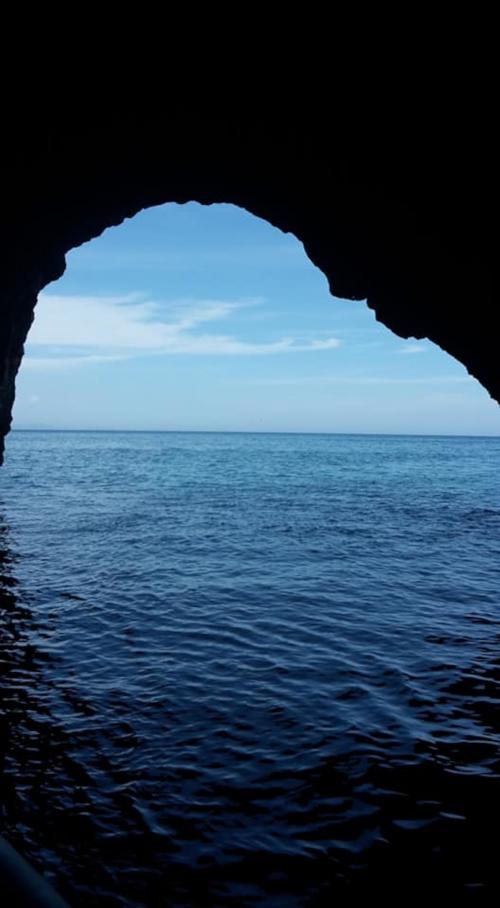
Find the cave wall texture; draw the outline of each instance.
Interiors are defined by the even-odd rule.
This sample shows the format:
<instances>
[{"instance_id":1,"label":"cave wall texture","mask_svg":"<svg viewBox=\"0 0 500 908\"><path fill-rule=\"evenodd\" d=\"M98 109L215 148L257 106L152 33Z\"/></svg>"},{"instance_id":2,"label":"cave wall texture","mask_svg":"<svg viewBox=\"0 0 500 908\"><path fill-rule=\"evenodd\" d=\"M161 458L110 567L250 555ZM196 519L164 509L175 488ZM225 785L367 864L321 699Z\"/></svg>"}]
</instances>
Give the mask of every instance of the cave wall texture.
<instances>
[{"instance_id":1,"label":"cave wall texture","mask_svg":"<svg viewBox=\"0 0 500 908\"><path fill-rule=\"evenodd\" d=\"M434 91L431 97L406 99L404 105L345 111L330 108L319 111L303 105L267 114L250 107L209 110L204 107L176 112L109 109L105 116L80 112L78 116L40 118L18 117L5 130L1 149L0 282L0 444L9 430L17 374L39 291L64 272L66 252L148 206L169 202L233 203L300 238L310 259L325 273L333 294L355 300L367 299L378 320L402 337L429 338L464 364L496 400L500 402L500 374L495 322L494 279L497 151L494 143L495 120L485 98L439 95Z\"/></svg>"}]
</instances>

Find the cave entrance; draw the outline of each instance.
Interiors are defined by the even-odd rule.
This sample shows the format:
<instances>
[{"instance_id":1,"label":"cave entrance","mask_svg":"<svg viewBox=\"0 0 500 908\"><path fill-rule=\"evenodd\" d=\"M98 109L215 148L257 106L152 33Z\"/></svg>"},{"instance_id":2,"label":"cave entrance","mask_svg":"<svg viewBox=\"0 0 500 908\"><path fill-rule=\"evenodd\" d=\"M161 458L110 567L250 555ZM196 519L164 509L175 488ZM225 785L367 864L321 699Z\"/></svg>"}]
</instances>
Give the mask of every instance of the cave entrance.
<instances>
[{"instance_id":1,"label":"cave entrance","mask_svg":"<svg viewBox=\"0 0 500 908\"><path fill-rule=\"evenodd\" d=\"M379 324L365 303L331 298L324 275L308 260L300 241L232 204L203 206L194 202L183 205L170 204L147 209L69 254L65 276L42 292L17 383L14 428L321 432L360 433L489 434L498 430L497 406L459 363L427 341L401 340Z\"/></svg>"}]
</instances>

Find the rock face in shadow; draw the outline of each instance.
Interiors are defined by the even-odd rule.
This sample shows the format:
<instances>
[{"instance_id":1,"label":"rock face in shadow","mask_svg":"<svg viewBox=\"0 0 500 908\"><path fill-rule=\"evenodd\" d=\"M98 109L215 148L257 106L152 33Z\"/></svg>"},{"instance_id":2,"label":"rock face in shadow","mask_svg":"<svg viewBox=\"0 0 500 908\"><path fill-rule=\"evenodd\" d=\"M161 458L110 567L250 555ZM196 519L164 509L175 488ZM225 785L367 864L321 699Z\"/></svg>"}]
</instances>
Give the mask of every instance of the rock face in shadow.
<instances>
[{"instance_id":1,"label":"rock face in shadow","mask_svg":"<svg viewBox=\"0 0 500 908\"><path fill-rule=\"evenodd\" d=\"M0 439L9 431L16 375L39 291L64 272L66 252L149 206L169 202L234 203L301 239L308 257L325 273L333 294L355 300L367 299L378 319L401 337L429 338L464 364L499 402L500 384L493 298L495 152L486 99L468 105L458 93L443 106L435 92L425 103L407 98L402 107L335 110L335 116L300 109L269 115L242 110L191 111L176 115L125 110L102 117L62 116L50 124L19 117L8 126L2 152L2 201L0 235L3 263L0 274Z\"/></svg>"}]
</instances>

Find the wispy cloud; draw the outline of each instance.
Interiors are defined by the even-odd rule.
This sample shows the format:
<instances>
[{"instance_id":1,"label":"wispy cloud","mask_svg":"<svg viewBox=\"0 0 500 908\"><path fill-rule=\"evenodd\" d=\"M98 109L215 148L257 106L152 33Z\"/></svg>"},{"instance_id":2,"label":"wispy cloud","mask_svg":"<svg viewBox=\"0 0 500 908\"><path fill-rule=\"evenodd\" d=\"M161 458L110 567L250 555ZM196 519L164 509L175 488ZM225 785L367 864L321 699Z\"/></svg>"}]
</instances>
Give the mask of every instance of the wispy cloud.
<instances>
[{"instance_id":1,"label":"wispy cloud","mask_svg":"<svg viewBox=\"0 0 500 908\"><path fill-rule=\"evenodd\" d=\"M27 355L23 358L23 371L41 371L64 370L71 368L100 363L105 363L114 362L130 358L128 355L117 356L110 355L108 356L88 355L84 353L76 353L71 356L63 356L56 353L52 355L42 356L27 351Z\"/></svg>"},{"instance_id":2,"label":"wispy cloud","mask_svg":"<svg viewBox=\"0 0 500 908\"><path fill-rule=\"evenodd\" d=\"M260 355L333 349L339 346L339 339L332 337L300 337L288 336L268 341L249 341L224 333L208 333L203 329L207 324L232 320L238 311L259 304L262 300L231 301L209 300L188 300L164 303L143 298L139 293L122 296L67 296L43 294L37 307L35 321L29 336L24 369L63 369L71 367L119 360L141 355Z\"/></svg>"},{"instance_id":3,"label":"wispy cloud","mask_svg":"<svg viewBox=\"0 0 500 908\"><path fill-rule=\"evenodd\" d=\"M408 344L398 350L398 353L403 354L418 354L428 352L430 346L423 344Z\"/></svg>"},{"instance_id":4,"label":"wispy cloud","mask_svg":"<svg viewBox=\"0 0 500 908\"><path fill-rule=\"evenodd\" d=\"M312 385L320 386L329 385L357 385L361 386L378 385L441 385L470 384L474 383L475 379L468 375L460 376L439 376L419 377L389 376L337 374L320 375L255 379L251 381L251 385L266 386L294 386L298 387Z\"/></svg>"}]
</instances>

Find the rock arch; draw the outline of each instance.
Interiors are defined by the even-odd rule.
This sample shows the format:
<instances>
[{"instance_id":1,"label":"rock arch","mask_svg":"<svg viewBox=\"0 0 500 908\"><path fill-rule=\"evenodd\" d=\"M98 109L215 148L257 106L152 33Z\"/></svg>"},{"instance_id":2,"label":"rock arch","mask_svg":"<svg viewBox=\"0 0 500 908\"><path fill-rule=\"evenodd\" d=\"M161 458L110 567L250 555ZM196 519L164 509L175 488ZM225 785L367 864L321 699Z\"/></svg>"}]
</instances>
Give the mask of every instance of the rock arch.
<instances>
[{"instance_id":1,"label":"rock arch","mask_svg":"<svg viewBox=\"0 0 500 908\"><path fill-rule=\"evenodd\" d=\"M64 272L66 252L146 207L167 202L234 203L301 239L308 257L326 274L332 293L349 299L366 299L379 320L401 337L429 338L463 363L496 400L500 401L500 373L495 332L493 198L494 153L488 150L488 123L476 126L475 143L458 143L457 131L431 117L423 121L385 122L367 148L366 135L374 124L365 122L362 131L353 119L332 125L307 114L279 118L184 113L173 117L130 114L40 126L35 142L28 126L13 128L3 150L0 238L4 261L0 269L0 443L9 429L17 374L39 291Z\"/></svg>"}]
</instances>

